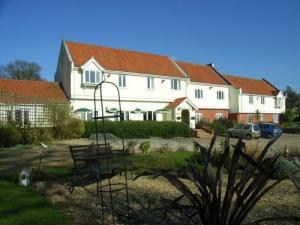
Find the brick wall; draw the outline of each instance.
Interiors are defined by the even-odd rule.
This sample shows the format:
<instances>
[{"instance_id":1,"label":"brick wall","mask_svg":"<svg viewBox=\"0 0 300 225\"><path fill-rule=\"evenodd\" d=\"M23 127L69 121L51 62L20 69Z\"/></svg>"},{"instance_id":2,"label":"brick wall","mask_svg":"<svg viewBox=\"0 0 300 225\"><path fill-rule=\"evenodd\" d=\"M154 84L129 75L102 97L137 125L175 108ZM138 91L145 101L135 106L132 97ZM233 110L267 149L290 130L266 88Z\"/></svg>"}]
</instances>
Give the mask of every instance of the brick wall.
<instances>
[{"instance_id":1,"label":"brick wall","mask_svg":"<svg viewBox=\"0 0 300 225\"><path fill-rule=\"evenodd\" d=\"M237 121L239 123L247 123L248 121L248 113L233 113L229 115L229 119L232 120ZM271 113L264 113L262 114L263 120L262 122L273 122L273 114ZM257 122L255 116L255 114L253 114L253 122L255 123Z\"/></svg>"},{"instance_id":2,"label":"brick wall","mask_svg":"<svg viewBox=\"0 0 300 225\"><path fill-rule=\"evenodd\" d=\"M208 119L206 120L213 121L215 118L216 120L216 113L222 113L224 118L228 119L228 115L229 113L227 109L200 109L196 112L201 113L202 113L203 116L201 117L204 119Z\"/></svg>"}]
</instances>

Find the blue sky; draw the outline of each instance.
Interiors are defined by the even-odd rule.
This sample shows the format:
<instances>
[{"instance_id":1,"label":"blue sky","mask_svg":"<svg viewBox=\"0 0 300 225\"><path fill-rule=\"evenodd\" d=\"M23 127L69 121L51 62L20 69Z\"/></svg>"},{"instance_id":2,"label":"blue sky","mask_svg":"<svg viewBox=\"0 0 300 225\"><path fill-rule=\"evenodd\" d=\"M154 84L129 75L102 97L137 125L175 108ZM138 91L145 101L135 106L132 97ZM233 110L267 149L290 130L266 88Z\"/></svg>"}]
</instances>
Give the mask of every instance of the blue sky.
<instances>
[{"instance_id":1,"label":"blue sky","mask_svg":"<svg viewBox=\"0 0 300 225\"><path fill-rule=\"evenodd\" d=\"M154 0L84 1L44 1L38 0L34 1L0 0L0 64L5 64L16 59L34 61L41 65L43 77L48 80L53 80L57 61L60 43L62 39L114 47L167 55L179 60L205 64L213 62L217 69L223 73L260 78L266 78L283 90L288 84L300 92L300 0L243 0L232 1L228 0L212 1Z\"/></svg>"}]
</instances>

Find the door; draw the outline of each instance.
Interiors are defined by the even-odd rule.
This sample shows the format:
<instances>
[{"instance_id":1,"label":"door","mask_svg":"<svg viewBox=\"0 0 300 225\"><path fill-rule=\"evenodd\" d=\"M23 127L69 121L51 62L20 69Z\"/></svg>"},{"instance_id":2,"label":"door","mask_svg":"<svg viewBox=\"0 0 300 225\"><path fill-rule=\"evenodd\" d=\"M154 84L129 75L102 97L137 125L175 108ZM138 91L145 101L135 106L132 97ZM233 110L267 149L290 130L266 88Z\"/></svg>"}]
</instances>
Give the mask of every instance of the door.
<instances>
[{"instance_id":1,"label":"door","mask_svg":"<svg viewBox=\"0 0 300 225\"><path fill-rule=\"evenodd\" d=\"M182 110L181 113L181 121L185 123L189 126L190 126L190 117L189 110Z\"/></svg>"}]
</instances>

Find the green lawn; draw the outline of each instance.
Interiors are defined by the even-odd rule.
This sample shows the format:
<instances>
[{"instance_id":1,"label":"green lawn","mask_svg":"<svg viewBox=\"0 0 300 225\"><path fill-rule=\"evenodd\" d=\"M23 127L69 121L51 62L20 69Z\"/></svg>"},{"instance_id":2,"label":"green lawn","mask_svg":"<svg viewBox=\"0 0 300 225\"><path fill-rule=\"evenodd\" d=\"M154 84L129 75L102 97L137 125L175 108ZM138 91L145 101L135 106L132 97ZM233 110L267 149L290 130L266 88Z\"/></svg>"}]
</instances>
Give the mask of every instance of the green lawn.
<instances>
[{"instance_id":1,"label":"green lawn","mask_svg":"<svg viewBox=\"0 0 300 225\"><path fill-rule=\"evenodd\" d=\"M154 153L142 154L137 154L133 155L128 159L132 161L132 163L134 168L140 171L162 170L167 169L176 169L174 170L180 169L186 166L187 164L186 159L190 158L194 153L195 152L168 152L162 153L152 152Z\"/></svg>"},{"instance_id":2,"label":"green lawn","mask_svg":"<svg viewBox=\"0 0 300 225\"><path fill-rule=\"evenodd\" d=\"M6 181L0 180L0 224L3 225L71 225L71 224L66 216L56 208L50 204L47 200L29 188L21 186L16 185L12 183Z\"/></svg>"}]
</instances>

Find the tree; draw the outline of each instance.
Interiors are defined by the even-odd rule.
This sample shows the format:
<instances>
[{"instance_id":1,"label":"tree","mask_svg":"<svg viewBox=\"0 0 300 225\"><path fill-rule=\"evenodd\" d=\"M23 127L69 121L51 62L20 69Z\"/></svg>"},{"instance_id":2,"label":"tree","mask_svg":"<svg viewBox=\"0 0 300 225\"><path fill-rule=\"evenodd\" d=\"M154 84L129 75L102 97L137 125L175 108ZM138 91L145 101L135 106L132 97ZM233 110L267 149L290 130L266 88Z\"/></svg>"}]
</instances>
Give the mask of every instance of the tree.
<instances>
[{"instance_id":1,"label":"tree","mask_svg":"<svg viewBox=\"0 0 300 225\"><path fill-rule=\"evenodd\" d=\"M41 80L41 68L37 63L24 61L20 60L16 60L13 62L11 62L7 64L0 67L0 77L2 78L11 79L30 80Z\"/></svg>"},{"instance_id":2,"label":"tree","mask_svg":"<svg viewBox=\"0 0 300 225\"><path fill-rule=\"evenodd\" d=\"M286 95L287 93L286 105L287 109L290 109L298 112L299 114L300 112L300 93L298 93L289 86L288 85L285 91Z\"/></svg>"},{"instance_id":3,"label":"tree","mask_svg":"<svg viewBox=\"0 0 300 225\"><path fill-rule=\"evenodd\" d=\"M255 112L255 119L258 124L261 120L261 114L259 110L257 109Z\"/></svg>"}]
</instances>

